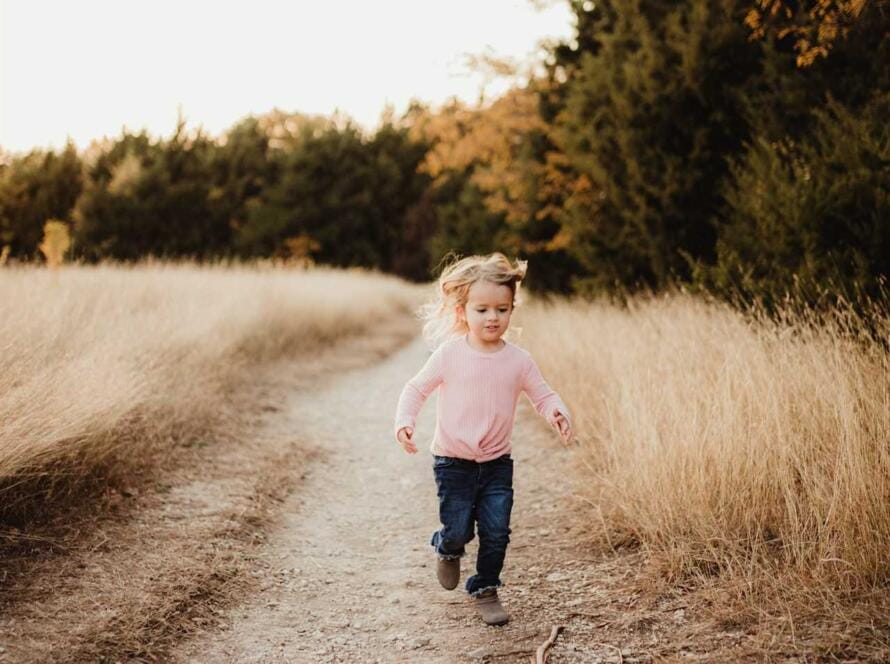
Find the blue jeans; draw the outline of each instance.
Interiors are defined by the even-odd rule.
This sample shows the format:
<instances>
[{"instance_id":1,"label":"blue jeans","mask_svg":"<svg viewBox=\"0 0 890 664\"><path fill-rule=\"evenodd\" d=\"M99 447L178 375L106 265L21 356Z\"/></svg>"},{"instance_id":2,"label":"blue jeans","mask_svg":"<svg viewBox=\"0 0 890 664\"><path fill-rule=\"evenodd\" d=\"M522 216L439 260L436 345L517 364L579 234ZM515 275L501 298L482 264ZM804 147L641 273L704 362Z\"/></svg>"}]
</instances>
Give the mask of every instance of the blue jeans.
<instances>
[{"instance_id":1,"label":"blue jeans","mask_svg":"<svg viewBox=\"0 0 890 664\"><path fill-rule=\"evenodd\" d=\"M500 576L511 531L509 524L513 501L513 460L508 454L486 462L480 462L436 455L433 467L438 492L440 520L443 527L432 534L431 543L440 558L449 559L459 558L465 554L464 545L474 538L474 525L478 528L479 540L476 574L466 580L466 591L472 595L477 595L484 590L501 586Z\"/></svg>"}]
</instances>

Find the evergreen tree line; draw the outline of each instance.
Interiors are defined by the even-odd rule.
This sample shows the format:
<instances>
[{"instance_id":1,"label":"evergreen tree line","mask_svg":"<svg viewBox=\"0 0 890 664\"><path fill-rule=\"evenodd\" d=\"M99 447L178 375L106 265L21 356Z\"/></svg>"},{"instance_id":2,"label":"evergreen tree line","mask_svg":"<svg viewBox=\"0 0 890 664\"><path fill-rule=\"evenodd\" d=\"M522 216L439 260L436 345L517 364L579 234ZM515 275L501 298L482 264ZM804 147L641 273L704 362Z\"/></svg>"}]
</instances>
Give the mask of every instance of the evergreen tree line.
<instances>
[{"instance_id":1,"label":"evergreen tree line","mask_svg":"<svg viewBox=\"0 0 890 664\"><path fill-rule=\"evenodd\" d=\"M831 31L811 24L814 16L843 16L845 2L769 3L789 10L756 13L750 0L570 0L577 25L572 39L551 49L541 74L483 107L454 103L435 110L418 105L367 134L345 119L271 113L242 120L218 139L180 126L170 139L128 133L79 155L73 147L12 157L0 166L0 240L14 259L34 259L48 218L70 222L73 235L72 256L83 260L191 257L297 257L340 266L370 266L418 280L430 278L444 254L502 251L531 260L529 287L545 291L588 293L661 289L680 282L726 295L760 299L768 304L791 292L812 302L827 294L852 300L883 295L882 281L890 271L890 56L887 37L890 15L885 1L857 2L854 19ZM785 17L792 27L768 23L772 16ZM832 36L824 43L800 35Z\"/></svg>"},{"instance_id":2,"label":"evergreen tree line","mask_svg":"<svg viewBox=\"0 0 890 664\"><path fill-rule=\"evenodd\" d=\"M275 113L260 118L247 117L216 140L201 131L188 133L182 120L170 138L153 139L146 133L126 133L79 156L70 143L62 152L36 151L11 159L0 172L0 243L9 246L11 259L36 259L45 221L53 218L69 222L72 235L71 257L80 260L135 260L143 257L208 259L269 257L309 259L339 266L366 265L420 280L427 276L423 233L411 232L429 178L417 170L426 148L409 138L407 129L387 122L369 138L348 120Z\"/></svg>"}]
</instances>

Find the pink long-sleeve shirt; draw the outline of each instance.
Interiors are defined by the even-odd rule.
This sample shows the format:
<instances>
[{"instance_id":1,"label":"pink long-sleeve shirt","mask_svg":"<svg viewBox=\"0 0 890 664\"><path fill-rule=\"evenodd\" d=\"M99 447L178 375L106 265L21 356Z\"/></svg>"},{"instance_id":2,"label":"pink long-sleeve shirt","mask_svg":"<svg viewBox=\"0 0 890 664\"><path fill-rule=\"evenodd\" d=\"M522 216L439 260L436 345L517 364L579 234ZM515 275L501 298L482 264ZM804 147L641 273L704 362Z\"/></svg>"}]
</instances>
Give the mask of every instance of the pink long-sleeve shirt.
<instances>
[{"instance_id":1,"label":"pink long-sleeve shirt","mask_svg":"<svg viewBox=\"0 0 890 664\"><path fill-rule=\"evenodd\" d=\"M414 429L416 419L427 397L438 387L436 429L430 448L433 454L484 462L510 452L515 413L520 395L524 391L535 408L551 425L555 425L557 411L569 419L569 411L557 393L547 384L529 352L505 340L505 345L496 352L483 352L470 347L466 335L444 342L434 351L419 372L406 383L399 397L395 419L395 433L405 426Z\"/></svg>"}]
</instances>

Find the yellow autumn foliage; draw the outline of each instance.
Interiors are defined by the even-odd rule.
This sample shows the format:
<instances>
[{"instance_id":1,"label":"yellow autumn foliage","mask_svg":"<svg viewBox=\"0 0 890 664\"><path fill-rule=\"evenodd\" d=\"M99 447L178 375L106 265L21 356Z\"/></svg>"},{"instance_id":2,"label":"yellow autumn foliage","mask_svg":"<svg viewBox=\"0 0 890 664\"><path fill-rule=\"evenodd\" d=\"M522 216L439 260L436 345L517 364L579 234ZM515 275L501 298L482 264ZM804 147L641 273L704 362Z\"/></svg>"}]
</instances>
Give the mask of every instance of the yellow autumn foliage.
<instances>
[{"instance_id":1,"label":"yellow autumn foliage","mask_svg":"<svg viewBox=\"0 0 890 664\"><path fill-rule=\"evenodd\" d=\"M412 127L415 137L429 142L433 145L420 169L438 179L451 171L460 171L474 166L471 181L486 194L486 205L493 213L504 213L508 222L527 219L531 215L529 183L537 180L541 166L536 162L522 159L519 151L527 135L534 131L546 131L546 125L538 112L538 96L528 87L512 89L490 104L476 109L456 100L435 113L420 116Z\"/></svg>"},{"instance_id":2,"label":"yellow autumn foliage","mask_svg":"<svg viewBox=\"0 0 890 664\"><path fill-rule=\"evenodd\" d=\"M763 39L770 30L774 30L776 35L780 39L790 35L795 38L794 47L798 54L796 60L799 67L808 67L821 57L826 57L837 39L846 36L850 27L860 16L866 5L866 0L812 0L806 3L791 3L786 0L758 0L745 16L745 24L751 31L751 39Z\"/></svg>"},{"instance_id":3,"label":"yellow autumn foliage","mask_svg":"<svg viewBox=\"0 0 890 664\"><path fill-rule=\"evenodd\" d=\"M52 219L47 221L44 227L44 232L43 239L39 247L44 256L49 267L54 268L59 266L64 262L64 258L71 245L71 239L67 224L58 220Z\"/></svg>"}]
</instances>

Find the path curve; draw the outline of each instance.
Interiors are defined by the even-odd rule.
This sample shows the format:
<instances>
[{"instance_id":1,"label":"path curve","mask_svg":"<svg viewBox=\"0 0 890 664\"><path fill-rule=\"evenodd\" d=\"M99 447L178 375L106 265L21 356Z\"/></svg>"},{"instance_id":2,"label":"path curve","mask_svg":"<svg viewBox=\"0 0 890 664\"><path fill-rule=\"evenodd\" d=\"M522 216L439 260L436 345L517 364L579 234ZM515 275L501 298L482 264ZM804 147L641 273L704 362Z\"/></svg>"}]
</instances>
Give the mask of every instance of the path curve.
<instances>
[{"instance_id":1,"label":"path curve","mask_svg":"<svg viewBox=\"0 0 890 664\"><path fill-rule=\"evenodd\" d=\"M427 353L419 338L377 364L324 378L313 389L292 391L282 415L267 426L312 441L316 454L303 479L282 509L282 517L255 565L259 591L223 616L225 628L211 630L182 644L174 656L177 662L201 663L354 662L399 662L526 661L557 622L568 625L550 661L609 661L610 647L594 642L595 621L583 619L584 610L597 596L594 560L579 551L564 511L571 505L570 454L522 396L514 434L515 492L512 539L503 574L502 600L513 618L505 627L485 627L461 587L445 592L435 580L435 558L427 542L438 524L436 493L428 444L434 428L435 394L428 400L418 421L417 436L422 451L406 456L390 433L395 403L403 385L425 361ZM462 580L472 573L477 541L473 540L462 562Z\"/></svg>"}]
</instances>

